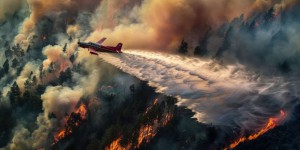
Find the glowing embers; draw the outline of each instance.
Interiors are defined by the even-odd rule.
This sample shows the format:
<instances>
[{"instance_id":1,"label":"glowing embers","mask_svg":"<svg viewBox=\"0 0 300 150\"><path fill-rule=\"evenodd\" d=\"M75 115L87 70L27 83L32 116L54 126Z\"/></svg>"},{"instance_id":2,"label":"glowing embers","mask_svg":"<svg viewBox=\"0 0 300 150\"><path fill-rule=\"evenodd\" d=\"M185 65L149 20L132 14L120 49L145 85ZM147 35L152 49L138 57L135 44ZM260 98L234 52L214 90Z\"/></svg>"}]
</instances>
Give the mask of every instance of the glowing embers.
<instances>
[{"instance_id":1,"label":"glowing embers","mask_svg":"<svg viewBox=\"0 0 300 150\"><path fill-rule=\"evenodd\" d=\"M232 149L239 145L239 144L248 140L249 141L256 139L260 136L277 126L281 121L283 121L286 115L284 111L282 109L280 112L280 116L279 116L275 118L269 118L268 122L265 126L265 127L259 130L258 132L251 135L247 137L242 137L235 141L231 144L230 145L229 147L224 149L225 150Z\"/></svg>"},{"instance_id":2,"label":"glowing embers","mask_svg":"<svg viewBox=\"0 0 300 150\"><path fill-rule=\"evenodd\" d=\"M86 105L82 103L75 111L70 114L72 115L66 115L65 120L65 127L61 130L57 132L54 136L54 142L51 144L53 145L57 143L59 141L64 138L68 135L72 134L74 128L78 127L82 121L86 120L87 114L87 109Z\"/></svg>"}]
</instances>

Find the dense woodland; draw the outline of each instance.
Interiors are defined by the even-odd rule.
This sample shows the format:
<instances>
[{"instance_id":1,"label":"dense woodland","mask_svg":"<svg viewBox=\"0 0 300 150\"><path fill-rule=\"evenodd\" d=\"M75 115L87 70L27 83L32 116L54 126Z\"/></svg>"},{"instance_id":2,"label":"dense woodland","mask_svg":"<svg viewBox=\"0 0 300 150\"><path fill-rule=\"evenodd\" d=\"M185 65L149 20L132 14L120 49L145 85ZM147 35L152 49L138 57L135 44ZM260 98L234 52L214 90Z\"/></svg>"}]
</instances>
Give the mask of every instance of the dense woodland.
<instances>
[{"instance_id":1,"label":"dense woodland","mask_svg":"<svg viewBox=\"0 0 300 150\"><path fill-rule=\"evenodd\" d=\"M64 128L72 132L51 146L55 132L55 128L48 136L50 149L103 149L122 136L120 143L124 147L130 145L134 147L138 145L139 129L146 125L155 126L154 120L163 121L166 113L173 114L166 125L160 122L154 137L150 141L141 143L138 149L221 149L225 147L236 138L231 135L231 130L225 134L223 127L200 123L191 117L195 114L186 108L176 106L177 99L156 93L154 88L150 87L147 83L134 78L134 85L122 85L114 78L119 76L133 78L110 65L99 61L102 72L111 72L107 74L101 74L101 80L98 84L100 88L105 88L88 97L82 97L78 104L83 103L87 105L92 104L93 106L88 108L87 118L83 119L78 113L65 114L72 119L66 123ZM33 36L33 43L23 50L18 44L14 45L6 34L1 33L0 45L3 58L0 65L0 79L1 87L9 87L5 96L2 89L0 96L0 147L4 147L12 141L15 129L21 124L31 133L38 128L36 121L39 114L43 112L43 103L41 97L45 92L48 86L71 86L75 84L74 74L79 75L85 75L89 73L81 63L75 63L77 56L73 54L67 58L72 66L63 71L55 78L49 82L43 82L45 76L55 74L57 67L56 62L52 62L49 68L43 68L42 61L45 57L41 53L41 48L49 44L56 45L56 39L50 37L44 41L39 35ZM260 54L261 49L270 48L269 53L278 50L277 43L284 47L289 41L284 28L274 33L268 43L263 43L262 48L253 53L249 51L255 39L259 39L256 31L269 29L276 20L273 7L264 13L255 15L246 21L243 15L225 24L215 31L208 27L206 33L199 38L199 42L194 47L186 39L181 42L177 50L181 54L186 55L190 53L194 56L204 58L212 58L221 63L226 63L228 53L233 53L241 64L255 68L267 61L265 54L257 57L252 54ZM293 120L286 123L263 135L256 140L240 144L236 149L299 149L298 137L299 127L299 108L296 107ZM39 74L31 73L24 83L25 91L21 92L16 80L21 73L26 63L35 59L39 67ZM293 65L298 63L296 55L286 58L271 63L276 70L284 74L293 72ZM215 51L210 51L209 42L212 37L217 37L222 40L220 47ZM240 38L240 34L244 35L247 42L239 46L235 41ZM49 26L41 25L40 29L46 35L50 35ZM74 39L69 37L69 42L63 45L63 53L67 53L68 45ZM50 112L47 117L53 121L58 117L55 113ZM288 24L288 18L282 17L279 22L283 24ZM292 10L281 15L291 13L298 17L298 10ZM46 18L43 24L53 24L53 20ZM246 50L239 51L242 46ZM16 13L14 18L19 19ZM153 103L158 99L157 105ZM96 102L91 103L92 99Z\"/></svg>"}]
</instances>

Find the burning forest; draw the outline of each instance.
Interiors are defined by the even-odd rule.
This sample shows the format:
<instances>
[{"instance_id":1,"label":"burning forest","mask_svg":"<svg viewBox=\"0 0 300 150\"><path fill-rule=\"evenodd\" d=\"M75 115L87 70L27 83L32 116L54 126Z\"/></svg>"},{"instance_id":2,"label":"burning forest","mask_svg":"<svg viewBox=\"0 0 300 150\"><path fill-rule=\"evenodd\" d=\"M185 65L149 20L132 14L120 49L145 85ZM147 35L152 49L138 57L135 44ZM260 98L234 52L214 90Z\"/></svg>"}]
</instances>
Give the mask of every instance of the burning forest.
<instances>
[{"instance_id":1,"label":"burning forest","mask_svg":"<svg viewBox=\"0 0 300 150\"><path fill-rule=\"evenodd\" d=\"M0 6L0 150L57 149L92 150L96 149L115 150L150 149L203 149L207 150L224 149L300 149L298 140L299 132L299 74L300 36L296 33L300 32L300 3L296 0L163 0L77 0L67 1L51 0L47 1L35 0L1 0Z\"/></svg>"}]
</instances>

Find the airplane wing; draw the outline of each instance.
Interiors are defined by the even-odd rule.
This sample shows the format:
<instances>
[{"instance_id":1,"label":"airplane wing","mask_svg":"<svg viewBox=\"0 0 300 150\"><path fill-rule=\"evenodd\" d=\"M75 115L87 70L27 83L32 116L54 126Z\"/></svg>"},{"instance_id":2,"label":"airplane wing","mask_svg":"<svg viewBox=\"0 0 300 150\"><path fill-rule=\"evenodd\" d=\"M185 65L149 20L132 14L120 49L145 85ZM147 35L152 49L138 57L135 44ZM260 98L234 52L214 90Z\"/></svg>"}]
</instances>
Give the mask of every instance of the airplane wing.
<instances>
[{"instance_id":1,"label":"airplane wing","mask_svg":"<svg viewBox=\"0 0 300 150\"><path fill-rule=\"evenodd\" d=\"M103 38L97 42L97 44L101 44L107 39L105 37Z\"/></svg>"},{"instance_id":2,"label":"airplane wing","mask_svg":"<svg viewBox=\"0 0 300 150\"><path fill-rule=\"evenodd\" d=\"M98 53L96 51L90 50L90 54L94 55L98 55Z\"/></svg>"}]
</instances>

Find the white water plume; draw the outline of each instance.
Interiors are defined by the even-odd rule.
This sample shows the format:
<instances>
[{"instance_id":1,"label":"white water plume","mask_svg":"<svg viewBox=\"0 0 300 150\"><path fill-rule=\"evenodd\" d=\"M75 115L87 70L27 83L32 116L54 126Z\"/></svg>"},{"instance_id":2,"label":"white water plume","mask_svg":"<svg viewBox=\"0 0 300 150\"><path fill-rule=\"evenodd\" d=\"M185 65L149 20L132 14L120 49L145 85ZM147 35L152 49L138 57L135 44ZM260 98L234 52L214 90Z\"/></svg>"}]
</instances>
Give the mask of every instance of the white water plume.
<instances>
[{"instance_id":1,"label":"white water plume","mask_svg":"<svg viewBox=\"0 0 300 150\"><path fill-rule=\"evenodd\" d=\"M185 106L195 112L195 117L199 122L210 123L217 125L236 127L237 126L246 129L255 129L265 123L269 117L275 116L279 114L280 110L291 109L295 99L298 95L293 85L281 78L263 79L257 75L245 72L242 66L229 66L225 67L217 64L212 61L201 60L201 59L154 52L136 51L131 51L127 50L122 54L110 54L100 53L99 56L103 60L140 79L149 82L149 85L155 87L157 91L171 96L178 97L178 106ZM294 93L289 92L294 90Z\"/></svg>"}]
</instances>

